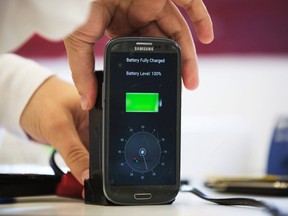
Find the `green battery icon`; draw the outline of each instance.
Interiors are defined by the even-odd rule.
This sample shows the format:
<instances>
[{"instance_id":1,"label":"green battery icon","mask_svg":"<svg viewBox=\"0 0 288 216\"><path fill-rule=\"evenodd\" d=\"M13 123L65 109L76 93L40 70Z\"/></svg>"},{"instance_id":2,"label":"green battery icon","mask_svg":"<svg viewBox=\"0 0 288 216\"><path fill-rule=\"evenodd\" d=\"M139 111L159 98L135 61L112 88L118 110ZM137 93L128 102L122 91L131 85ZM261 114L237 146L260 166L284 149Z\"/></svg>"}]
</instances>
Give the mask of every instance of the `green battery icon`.
<instances>
[{"instance_id":1,"label":"green battery icon","mask_svg":"<svg viewBox=\"0 0 288 216\"><path fill-rule=\"evenodd\" d=\"M159 93L144 93L140 92L142 93L126 93L126 112L159 112Z\"/></svg>"}]
</instances>

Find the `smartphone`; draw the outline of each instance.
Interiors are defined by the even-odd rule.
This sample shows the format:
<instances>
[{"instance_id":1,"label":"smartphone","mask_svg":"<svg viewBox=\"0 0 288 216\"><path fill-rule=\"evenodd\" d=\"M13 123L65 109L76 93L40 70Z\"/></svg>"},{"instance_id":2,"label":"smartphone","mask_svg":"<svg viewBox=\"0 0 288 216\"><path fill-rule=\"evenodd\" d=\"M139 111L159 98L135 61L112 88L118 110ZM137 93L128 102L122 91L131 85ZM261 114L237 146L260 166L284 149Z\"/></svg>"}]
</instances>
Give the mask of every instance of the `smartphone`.
<instances>
[{"instance_id":1,"label":"smartphone","mask_svg":"<svg viewBox=\"0 0 288 216\"><path fill-rule=\"evenodd\" d=\"M173 202L179 190L180 174L180 129L181 107L181 60L180 49L176 42L168 39L160 38L130 37L125 37L111 40L106 46L104 60L103 111L103 176L103 191L106 197L110 202L121 205L162 204Z\"/></svg>"},{"instance_id":2,"label":"smartphone","mask_svg":"<svg viewBox=\"0 0 288 216\"><path fill-rule=\"evenodd\" d=\"M283 196L288 196L288 176L277 176L267 175L269 176L257 177L212 177L208 178L205 182L205 186L213 189L219 192L236 193L246 194L259 195Z\"/></svg>"}]
</instances>

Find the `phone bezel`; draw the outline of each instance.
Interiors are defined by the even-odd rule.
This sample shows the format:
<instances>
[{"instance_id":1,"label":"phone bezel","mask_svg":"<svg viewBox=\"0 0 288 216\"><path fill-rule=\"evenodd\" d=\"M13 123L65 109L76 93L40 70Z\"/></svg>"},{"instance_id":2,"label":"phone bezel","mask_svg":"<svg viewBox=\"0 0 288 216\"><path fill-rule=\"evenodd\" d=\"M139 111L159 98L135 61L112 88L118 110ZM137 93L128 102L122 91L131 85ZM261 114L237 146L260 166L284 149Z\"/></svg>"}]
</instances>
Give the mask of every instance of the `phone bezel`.
<instances>
[{"instance_id":1,"label":"phone bezel","mask_svg":"<svg viewBox=\"0 0 288 216\"><path fill-rule=\"evenodd\" d=\"M159 204L172 203L178 193L180 184L180 139L181 129L180 131L181 124L180 119L181 121L181 55L180 48L177 43L169 39L159 38L127 37L129 38L119 38L112 40L106 45L104 67L104 74L103 103L103 143L102 151L103 159L102 157L103 183L103 191L107 199L113 203L122 205L153 204ZM109 143L109 122L109 94L110 94L109 90L110 68L109 69L110 62L108 57L113 52L137 52L144 53L148 51L134 51L134 47L138 45L137 43L150 43L156 48L152 51L147 52L160 53L166 52L169 53L173 52L177 53L177 87L176 85L177 96L176 107L177 105L176 122L176 132L177 130L176 138L177 144L175 155L176 153L176 185L158 185L124 186L110 186L106 170L109 170ZM152 195L151 199L135 200L134 195L139 193L151 193Z\"/></svg>"}]
</instances>

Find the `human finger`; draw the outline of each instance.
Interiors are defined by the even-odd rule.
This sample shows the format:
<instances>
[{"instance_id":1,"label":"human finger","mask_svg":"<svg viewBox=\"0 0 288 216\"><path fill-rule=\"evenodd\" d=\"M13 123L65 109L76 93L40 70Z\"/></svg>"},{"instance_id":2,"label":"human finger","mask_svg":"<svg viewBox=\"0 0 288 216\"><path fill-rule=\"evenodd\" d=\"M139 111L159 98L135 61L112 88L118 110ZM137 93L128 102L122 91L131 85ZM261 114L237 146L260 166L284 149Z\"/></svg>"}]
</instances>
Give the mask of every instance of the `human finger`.
<instances>
[{"instance_id":1,"label":"human finger","mask_svg":"<svg viewBox=\"0 0 288 216\"><path fill-rule=\"evenodd\" d=\"M139 36L148 37L157 37L168 38L168 34L167 36L161 29L156 22L152 22L150 23L146 26L142 28L140 28L138 32Z\"/></svg>"},{"instance_id":2,"label":"human finger","mask_svg":"<svg viewBox=\"0 0 288 216\"><path fill-rule=\"evenodd\" d=\"M189 28L184 18L180 12L172 2L168 1L162 12L158 17L157 22L163 32L171 38L178 43L181 48L182 70L182 76L184 85L188 89L193 89L197 88L199 82L198 73L198 67L196 51L193 39Z\"/></svg>"},{"instance_id":3,"label":"human finger","mask_svg":"<svg viewBox=\"0 0 288 216\"><path fill-rule=\"evenodd\" d=\"M78 46L84 48L86 45L87 49L83 52L79 52L78 49L73 47L73 43L71 38L65 40L65 45L67 52L68 59L72 74L72 78L80 96L82 110L87 110L91 109L95 102L97 93L97 80L93 74L95 62L94 57L93 45L88 45L81 41L80 40Z\"/></svg>"},{"instance_id":4,"label":"human finger","mask_svg":"<svg viewBox=\"0 0 288 216\"><path fill-rule=\"evenodd\" d=\"M72 77L81 99L81 105L83 110L88 110L92 108L95 102L97 93L97 81L94 75L95 62L94 51L94 46L97 40L99 40L104 34L105 29L108 25L110 21L111 17L110 13L107 8L102 1L94 1L91 5L91 9L88 20L83 25L70 35L65 38L64 42L67 53L69 63L72 74Z\"/></svg>"},{"instance_id":5,"label":"human finger","mask_svg":"<svg viewBox=\"0 0 288 216\"><path fill-rule=\"evenodd\" d=\"M130 5L128 9L128 11L129 23L135 28L139 28L143 27L156 20L158 15L160 14L163 9L165 5L167 0L156 0L158 1L152 0L144 0L146 1L140 0L133 0Z\"/></svg>"},{"instance_id":6,"label":"human finger","mask_svg":"<svg viewBox=\"0 0 288 216\"><path fill-rule=\"evenodd\" d=\"M213 41L214 37L213 26L211 18L205 5L202 0L173 0L174 3L184 9L190 18L193 23L199 40L203 43L207 44Z\"/></svg>"},{"instance_id":7,"label":"human finger","mask_svg":"<svg viewBox=\"0 0 288 216\"><path fill-rule=\"evenodd\" d=\"M85 147L80 138L74 126L73 122L67 119L59 120L59 124L54 124L54 127L51 133L53 135L47 138L49 143L59 152L66 164L70 169L75 178L82 184L84 184L84 180L88 178L89 172L88 173L89 167L89 156L88 151ZM61 131L61 133L58 132Z\"/></svg>"}]
</instances>

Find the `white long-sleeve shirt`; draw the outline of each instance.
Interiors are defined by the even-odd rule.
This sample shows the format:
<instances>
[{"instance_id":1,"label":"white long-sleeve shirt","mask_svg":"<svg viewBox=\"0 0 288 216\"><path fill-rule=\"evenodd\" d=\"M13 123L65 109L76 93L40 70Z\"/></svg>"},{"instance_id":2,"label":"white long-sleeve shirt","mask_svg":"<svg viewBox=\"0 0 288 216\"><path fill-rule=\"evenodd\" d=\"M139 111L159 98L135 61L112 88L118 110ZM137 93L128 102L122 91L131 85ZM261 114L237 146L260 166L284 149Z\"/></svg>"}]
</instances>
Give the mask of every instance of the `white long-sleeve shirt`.
<instances>
[{"instance_id":1,"label":"white long-sleeve shirt","mask_svg":"<svg viewBox=\"0 0 288 216\"><path fill-rule=\"evenodd\" d=\"M12 54L3 54L17 48L30 38L35 33L51 40L60 40L74 30L85 21L88 15L90 6L90 0L35 0L2 0L0 3L0 90L0 126L15 134L22 136L25 135L19 124L21 114L33 94L37 89L48 77L52 76L52 72L34 62Z\"/></svg>"},{"instance_id":2,"label":"white long-sleeve shirt","mask_svg":"<svg viewBox=\"0 0 288 216\"><path fill-rule=\"evenodd\" d=\"M23 135L23 132L20 126L19 122L21 114L29 100L38 87L49 77L53 74L47 69L32 61L13 54L2 54L0 57L0 126L2 126L7 130L15 134L19 135Z\"/></svg>"}]
</instances>

